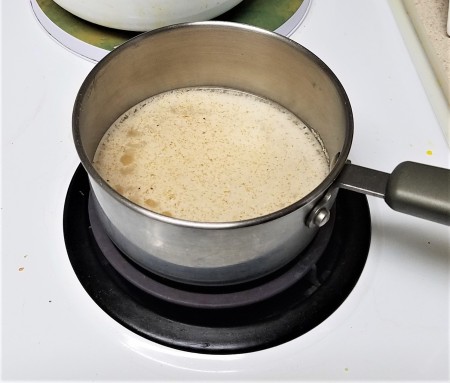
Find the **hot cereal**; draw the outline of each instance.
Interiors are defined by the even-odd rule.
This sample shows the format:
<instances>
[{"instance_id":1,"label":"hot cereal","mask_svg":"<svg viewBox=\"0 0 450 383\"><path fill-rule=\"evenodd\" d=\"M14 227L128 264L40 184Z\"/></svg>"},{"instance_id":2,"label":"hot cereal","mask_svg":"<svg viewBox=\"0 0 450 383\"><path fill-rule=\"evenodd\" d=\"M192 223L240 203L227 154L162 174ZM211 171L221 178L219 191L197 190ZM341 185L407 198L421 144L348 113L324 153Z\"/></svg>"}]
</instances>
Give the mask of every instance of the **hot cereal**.
<instances>
[{"instance_id":1,"label":"hot cereal","mask_svg":"<svg viewBox=\"0 0 450 383\"><path fill-rule=\"evenodd\" d=\"M299 200L319 185L329 172L328 157L317 137L305 124L289 111L275 103L248 93L229 89L215 88L184 88L163 93L143 101L126 112L107 131L99 145L94 158L94 166L102 177L118 192L138 205L161 214L186 220L208 222L240 221L274 212Z\"/></svg>"}]
</instances>

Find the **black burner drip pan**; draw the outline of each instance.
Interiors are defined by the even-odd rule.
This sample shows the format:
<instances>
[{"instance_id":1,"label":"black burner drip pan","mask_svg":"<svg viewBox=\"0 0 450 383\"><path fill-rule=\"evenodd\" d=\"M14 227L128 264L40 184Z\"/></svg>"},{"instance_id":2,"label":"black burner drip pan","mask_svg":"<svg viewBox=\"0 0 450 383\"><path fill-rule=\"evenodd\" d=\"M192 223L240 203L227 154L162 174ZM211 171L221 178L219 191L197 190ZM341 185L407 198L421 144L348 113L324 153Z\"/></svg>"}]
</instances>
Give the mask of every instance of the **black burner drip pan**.
<instances>
[{"instance_id":1,"label":"black burner drip pan","mask_svg":"<svg viewBox=\"0 0 450 383\"><path fill-rule=\"evenodd\" d=\"M348 296L357 282L366 262L369 249L371 232L370 213L366 196L345 190L340 191L329 223L321 229L311 245L286 267L260 280L236 286L207 288L188 286L163 279L137 266L117 249L105 234L89 201L90 188L87 175L80 164L74 175L67 194L64 212L64 234L68 256L76 274L82 285L95 302L109 315L130 330L150 340L178 349L195 352L220 354L249 352L272 347L300 336L317 326L335 311Z\"/></svg>"}]
</instances>

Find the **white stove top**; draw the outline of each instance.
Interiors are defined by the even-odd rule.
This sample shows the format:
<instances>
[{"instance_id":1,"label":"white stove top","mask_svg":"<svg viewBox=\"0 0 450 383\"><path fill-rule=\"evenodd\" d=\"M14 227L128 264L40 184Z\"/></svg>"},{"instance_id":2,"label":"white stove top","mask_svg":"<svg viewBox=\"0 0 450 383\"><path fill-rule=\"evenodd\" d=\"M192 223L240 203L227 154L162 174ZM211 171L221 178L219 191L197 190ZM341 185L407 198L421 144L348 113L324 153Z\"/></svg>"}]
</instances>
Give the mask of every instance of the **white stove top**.
<instances>
[{"instance_id":1,"label":"white stove top","mask_svg":"<svg viewBox=\"0 0 450 383\"><path fill-rule=\"evenodd\" d=\"M448 381L449 374L449 231L447 227L391 211L382 200L369 199L373 223L373 237L367 264L357 285L348 298L331 317L303 336L274 348L247 354L216 356L183 352L153 343L124 328L101 310L82 288L70 265L64 244L62 220L64 201L69 183L79 163L71 137L71 112L77 91L93 65L56 44L36 21L28 0L2 2L2 255L2 348L1 371L3 380L40 380L173 381L180 380L203 381L223 380L242 381L320 380L367 381ZM449 168L449 150L400 33L387 0L314 0L304 22L291 38L307 47L329 65L344 85L352 104L355 121L355 136L350 158L356 164L390 172L400 161L409 160Z\"/></svg>"}]
</instances>

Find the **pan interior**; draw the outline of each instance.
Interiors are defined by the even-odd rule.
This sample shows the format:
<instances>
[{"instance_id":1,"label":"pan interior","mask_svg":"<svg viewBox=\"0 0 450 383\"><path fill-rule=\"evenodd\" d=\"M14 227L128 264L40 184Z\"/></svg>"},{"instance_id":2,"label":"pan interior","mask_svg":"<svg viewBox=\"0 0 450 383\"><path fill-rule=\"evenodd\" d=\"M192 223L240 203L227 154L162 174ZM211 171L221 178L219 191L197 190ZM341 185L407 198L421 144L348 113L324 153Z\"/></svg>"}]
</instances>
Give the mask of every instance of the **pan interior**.
<instances>
[{"instance_id":1,"label":"pan interior","mask_svg":"<svg viewBox=\"0 0 450 383\"><path fill-rule=\"evenodd\" d=\"M98 64L85 81L76 103L74 113L74 136L84 166L95 179L99 177L91 162L98 145L105 132L123 112L147 98L174 89L190 87L223 87L251 93L278 103L296 115L319 135L334 167L331 171L330 182L341 168L350 148L353 127L349 103L342 86L328 67L309 51L288 39L272 33L249 27L237 26L231 23L191 23L177 28L166 28L163 33L147 33L136 37L114 51Z\"/></svg>"},{"instance_id":2,"label":"pan interior","mask_svg":"<svg viewBox=\"0 0 450 383\"><path fill-rule=\"evenodd\" d=\"M94 166L106 182L120 194L142 207L166 216L197 222L232 222L260 217L282 209L298 201L317 187L329 173L328 156L316 133L312 131L300 120L286 109L268 100L248 93L229 89L206 87L192 87L169 91L144 100L119 117L102 139L93 160Z\"/></svg>"}]
</instances>

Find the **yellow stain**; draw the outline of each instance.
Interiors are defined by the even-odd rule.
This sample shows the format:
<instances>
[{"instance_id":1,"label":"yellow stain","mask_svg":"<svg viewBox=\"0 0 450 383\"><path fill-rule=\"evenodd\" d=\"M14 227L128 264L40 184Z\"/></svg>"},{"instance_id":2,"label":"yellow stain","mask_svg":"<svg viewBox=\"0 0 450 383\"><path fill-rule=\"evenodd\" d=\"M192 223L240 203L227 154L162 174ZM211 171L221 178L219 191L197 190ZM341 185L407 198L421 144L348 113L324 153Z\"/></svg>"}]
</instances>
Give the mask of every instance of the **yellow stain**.
<instances>
[{"instance_id":1,"label":"yellow stain","mask_svg":"<svg viewBox=\"0 0 450 383\"><path fill-rule=\"evenodd\" d=\"M431 150L427 150L426 153L429 157L430 156L433 154L433 151Z\"/></svg>"}]
</instances>

